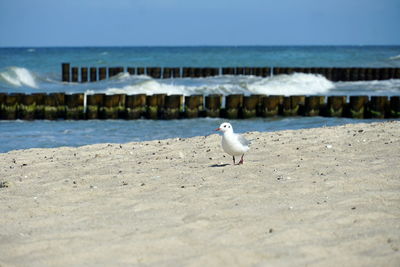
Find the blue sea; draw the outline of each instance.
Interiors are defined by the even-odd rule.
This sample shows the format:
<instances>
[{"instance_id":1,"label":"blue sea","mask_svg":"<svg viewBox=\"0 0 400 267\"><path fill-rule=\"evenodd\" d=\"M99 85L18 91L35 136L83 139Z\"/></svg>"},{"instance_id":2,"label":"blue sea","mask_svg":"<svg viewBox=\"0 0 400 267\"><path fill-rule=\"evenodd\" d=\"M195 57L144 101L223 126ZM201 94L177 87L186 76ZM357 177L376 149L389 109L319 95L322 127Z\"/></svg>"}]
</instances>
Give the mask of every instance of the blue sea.
<instances>
[{"instance_id":1,"label":"blue sea","mask_svg":"<svg viewBox=\"0 0 400 267\"><path fill-rule=\"evenodd\" d=\"M400 46L254 46L222 47L205 46L203 47L64 47L45 48L40 47L10 48L0 48L0 92L12 93L17 92L29 93L40 92L64 92L68 93L83 92L87 94L100 93L151 94L158 93L190 95L195 94L206 95L216 93L227 95L237 93L248 94L317 95L400 95L400 80L344 82L332 82L319 75L298 73L268 77L220 75L215 77L201 78L155 79L142 75L138 76L122 73L110 79L92 83L61 83L61 63L66 62L78 67L215 67L400 67ZM224 120L221 119L202 118L196 119L165 121L142 120L126 121L122 120L64 121L0 121L0 152L6 152L11 150L44 147L77 146L98 143L119 143L181 137L202 136L212 134L214 129ZM272 131L338 125L347 123L370 122L374 120L355 120L343 118L302 117L288 118L279 117L267 119L236 120L232 122L236 132L257 131Z\"/></svg>"}]
</instances>

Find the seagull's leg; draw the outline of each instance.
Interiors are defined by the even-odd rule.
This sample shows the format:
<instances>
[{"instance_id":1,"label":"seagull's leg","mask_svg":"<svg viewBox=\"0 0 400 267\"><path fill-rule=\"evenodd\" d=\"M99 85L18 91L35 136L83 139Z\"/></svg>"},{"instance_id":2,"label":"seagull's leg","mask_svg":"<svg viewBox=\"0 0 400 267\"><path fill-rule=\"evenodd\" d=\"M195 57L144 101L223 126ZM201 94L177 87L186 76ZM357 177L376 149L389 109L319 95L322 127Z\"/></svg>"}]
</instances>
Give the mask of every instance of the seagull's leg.
<instances>
[{"instance_id":1,"label":"seagull's leg","mask_svg":"<svg viewBox=\"0 0 400 267\"><path fill-rule=\"evenodd\" d=\"M235 157L233 155L233 163L235 166Z\"/></svg>"},{"instance_id":2,"label":"seagull's leg","mask_svg":"<svg viewBox=\"0 0 400 267\"><path fill-rule=\"evenodd\" d=\"M244 160L243 162L244 153L241 157L241 159L238 164L238 165L243 164Z\"/></svg>"}]
</instances>

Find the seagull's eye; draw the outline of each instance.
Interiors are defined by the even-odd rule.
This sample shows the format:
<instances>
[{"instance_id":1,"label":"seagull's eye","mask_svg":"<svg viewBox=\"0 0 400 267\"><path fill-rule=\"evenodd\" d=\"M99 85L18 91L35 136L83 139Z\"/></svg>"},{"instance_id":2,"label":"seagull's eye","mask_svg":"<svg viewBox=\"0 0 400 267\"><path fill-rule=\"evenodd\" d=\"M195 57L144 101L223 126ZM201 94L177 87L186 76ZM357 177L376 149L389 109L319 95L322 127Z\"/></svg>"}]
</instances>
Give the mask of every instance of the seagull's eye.
<instances>
[{"instance_id":1,"label":"seagull's eye","mask_svg":"<svg viewBox=\"0 0 400 267\"><path fill-rule=\"evenodd\" d=\"M224 125L224 128L226 128L226 125Z\"/></svg>"}]
</instances>

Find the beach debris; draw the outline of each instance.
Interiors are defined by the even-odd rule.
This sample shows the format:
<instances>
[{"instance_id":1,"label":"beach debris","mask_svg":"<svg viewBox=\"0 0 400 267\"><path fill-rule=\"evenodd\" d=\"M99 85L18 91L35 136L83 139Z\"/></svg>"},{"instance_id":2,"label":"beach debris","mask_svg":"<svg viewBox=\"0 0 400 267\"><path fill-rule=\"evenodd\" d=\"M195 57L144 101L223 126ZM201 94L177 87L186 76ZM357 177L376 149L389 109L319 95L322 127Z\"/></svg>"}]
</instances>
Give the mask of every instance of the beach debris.
<instances>
[{"instance_id":1,"label":"beach debris","mask_svg":"<svg viewBox=\"0 0 400 267\"><path fill-rule=\"evenodd\" d=\"M0 181L0 188L6 188L10 187L10 183L7 181Z\"/></svg>"},{"instance_id":2,"label":"beach debris","mask_svg":"<svg viewBox=\"0 0 400 267\"><path fill-rule=\"evenodd\" d=\"M241 156L241 158L237 165L243 164L243 160L244 154L245 153L249 150L250 141L249 141L242 136L238 134L234 133L232 125L229 123L225 122L220 125L221 126L215 130L217 131L221 131L223 134L222 142L221 142L223 150L228 154L232 156L233 158L233 164L236 165L235 158L235 156Z\"/></svg>"},{"instance_id":3,"label":"beach debris","mask_svg":"<svg viewBox=\"0 0 400 267\"><path fill-rule=\"evenodd\" d=\"M325 146L327 147L325 148L331 149L333 146L329 144Z\"/></svg>"}]
</instances>

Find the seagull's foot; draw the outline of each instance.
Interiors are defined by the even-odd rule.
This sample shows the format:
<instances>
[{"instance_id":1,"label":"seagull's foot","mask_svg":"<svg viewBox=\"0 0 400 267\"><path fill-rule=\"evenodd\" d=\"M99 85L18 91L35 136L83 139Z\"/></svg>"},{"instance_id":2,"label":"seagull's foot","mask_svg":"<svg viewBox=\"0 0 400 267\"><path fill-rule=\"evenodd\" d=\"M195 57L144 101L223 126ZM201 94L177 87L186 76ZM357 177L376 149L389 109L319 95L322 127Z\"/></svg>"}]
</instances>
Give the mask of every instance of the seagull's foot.
<instances>
[{"instance_id":1,"label":"seagull's foot","mask_svg":"<svg viewBox=\"0 0 400 267\"><path fill-rule=\"evenodd\" d=\"M242 155L240 161L239 160L238 165L240 165L244 163L243 156L245 155Z\"/></svg>"}]
</instances>

